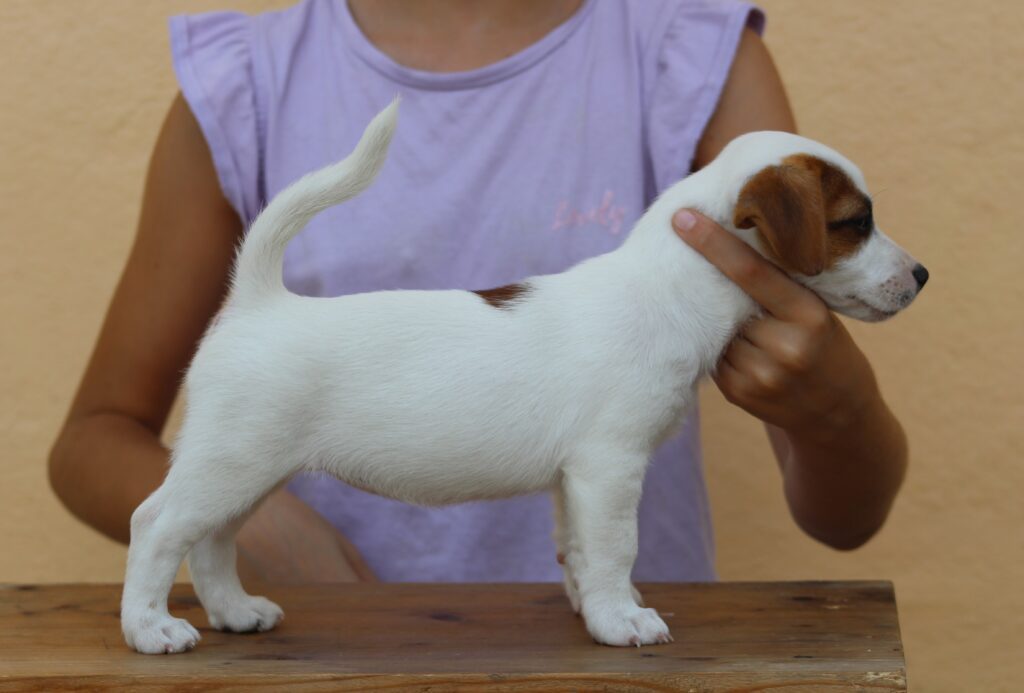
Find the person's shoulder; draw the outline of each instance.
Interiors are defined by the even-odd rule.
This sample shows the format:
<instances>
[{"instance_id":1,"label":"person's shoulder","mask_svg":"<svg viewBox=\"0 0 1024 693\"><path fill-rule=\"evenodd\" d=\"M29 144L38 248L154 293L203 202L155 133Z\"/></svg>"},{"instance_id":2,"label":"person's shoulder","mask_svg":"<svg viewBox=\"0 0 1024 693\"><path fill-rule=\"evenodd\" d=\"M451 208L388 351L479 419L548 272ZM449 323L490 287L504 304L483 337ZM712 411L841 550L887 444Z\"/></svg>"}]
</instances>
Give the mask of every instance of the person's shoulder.
<instances>
[{"instance_id":1,"label":"person's shoulder","mask_svg":"<svg viewBox=\"0 0 1024 693\"><path fill-rule=\"evenodd\" d=\"M243 15L251 32L272 44L286 44L309 40L313 36L326 30L329 34L330 27L335 26L338 20L335 0L301 0L285 7L261 12Z\"/></svg>"},{"instance_id":2,"label":"person's shoulder","mask_svg":"<svg viewBox=\"0 0 1024 693\"><path fill-rule=\"evenodd\" d=\"M740 0L665 0L665 13L657 27L657 38L645 55L649 132L648 136L656 182L659 190L682 178L692 167L699 144L719 101L744 32L749 27L760 33L764 16L754 4Z\"/></svg>"},{"instance_id":3,"label":"person's shoulder","mask_svg":"<svg viewBox=\"0 0 1024 693\"><path fill-rule=\"evenodd\" d=\"M730 17L750 15L750 25L760 32L761 14L755 4L741 0L587 0L593 4L594 22L626 33L640 55L656 52L672 29L689 25L693 31L708 34L720 33L729 30Z\"/></svg>"},{"instance_id":4,"label":"person's shoulder","mask_svg":"<svg viewBox=\"0 0 1024 693\"><path fill-rule=\"evenodd\" d=\"M308 31L309 27L320 25L330 21L331 5L323 0L301 0L285 7L254 13L235 9L183 14L171 17L170 24L173 39L179 34L190 43L208 46L219 46L244 45L249 48L253 37L258 35L278 42L296 39Z\"/></svg>"},{"instance_id":5,"label":"person's shoulder","mask_svg":"<svg viewBox=\"0 0 1024 693\"><path fill-rule=\"evenodd\" d=\"M679 6L688 0L591 0L586 1L593 3L593 13L595 23L612 28L617 32L625 33L634 45L642 50L656 44L665 26L678 10Z\"/></svg>"}]
</instances>

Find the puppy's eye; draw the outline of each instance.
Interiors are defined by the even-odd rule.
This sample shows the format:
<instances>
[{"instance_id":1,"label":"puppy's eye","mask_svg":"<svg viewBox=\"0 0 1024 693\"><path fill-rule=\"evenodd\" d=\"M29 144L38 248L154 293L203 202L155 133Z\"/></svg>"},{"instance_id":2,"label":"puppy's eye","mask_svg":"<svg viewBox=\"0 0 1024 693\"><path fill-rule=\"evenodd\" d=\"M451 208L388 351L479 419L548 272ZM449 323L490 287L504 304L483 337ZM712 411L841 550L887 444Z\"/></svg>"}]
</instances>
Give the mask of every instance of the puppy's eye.
<instances>
[{"instance_id":1,"label":"puppy's eye","mask_svg":"<svg viewBox=\"0 0 1024 693\"><path fill-rule=\"evenodd\" d=\"M844 228L853 229L858 235L867 236L874 228L873 216L869 214L861 216L829 223L827 227L831 230L838 230Z\"/></svg>"},{"instance_id":2,"label":"puppy's eye","mask_svg":"<svg viewBox=\"0 0 1024 693\"><path fill-rule=\"evenodd\" d=\"M856 229L859 234L866 235L870 233L874 226L872 215L866 215L850 221L852 226Z\"/></svg>"}]
</instances>

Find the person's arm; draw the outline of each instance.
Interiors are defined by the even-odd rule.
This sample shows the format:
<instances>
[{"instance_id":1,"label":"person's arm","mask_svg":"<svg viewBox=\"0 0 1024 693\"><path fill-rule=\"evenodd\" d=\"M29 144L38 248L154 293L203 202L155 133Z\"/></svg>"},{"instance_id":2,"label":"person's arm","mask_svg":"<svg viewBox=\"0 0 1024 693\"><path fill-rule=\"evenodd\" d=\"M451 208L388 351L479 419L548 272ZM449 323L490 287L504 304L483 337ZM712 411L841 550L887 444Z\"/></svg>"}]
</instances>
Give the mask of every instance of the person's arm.
<instances>
[{"instance_id":1,"label":"person's arm","mask_svg":"<svg viewBox=\"0 0 1024 693\"><path fill-rule=\"evenodd\" d=\"M749 324L723 355L715 381L725 398L763 421L783 475L785 497L795 521L809 535L836 549L854 549L868 540L883 525L906 472L908 446L901 426L883 401L869 363L840 322L817 296L789 279L740 240L706 218L696 214L697 223L690 231L677 227L677 233L766 308L766 317ZM696 168L706 165L734 138L749 131L776 130L795 132L796 125L780 79L764 44L753 31L744 34L720 102L697 150Z\"/></svg>"},{"instance_id":2,"label":"person's arm","mask_svg":"<svg viewBox=\"0 0 1024 693\"><path fill-rule=\"evenodd\" d=\"M185 100L179 95L171 106L152 155L135 243L110 305L91 358L65 422L50 452L49 474L52 487L65 506L80 519L115 540L128 542L131 512L163 481L170 455L159 439L183 373L210 319L219 308L227 290L229 271L243 227L221 192L207 144ZM281 565L294 567L288 575L297 580L347 580L373 577L350 544L313 510L283 490L271 495L238 536L242 573L267 579L285 579Z\"/></svg>"}]
</instances>

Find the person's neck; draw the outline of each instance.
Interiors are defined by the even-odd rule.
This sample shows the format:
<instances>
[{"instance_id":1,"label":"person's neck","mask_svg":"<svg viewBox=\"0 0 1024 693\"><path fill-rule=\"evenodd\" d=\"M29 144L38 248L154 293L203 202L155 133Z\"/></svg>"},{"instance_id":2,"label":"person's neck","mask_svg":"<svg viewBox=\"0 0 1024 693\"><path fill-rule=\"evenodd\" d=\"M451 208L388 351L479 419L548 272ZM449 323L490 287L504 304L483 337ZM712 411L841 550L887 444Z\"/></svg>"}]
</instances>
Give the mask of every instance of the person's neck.
<instances>
[{"instance_id":1,"label":"person's neck","mask_svg":"<svg viewBox=\"0 0 1024 693\"><path fill-rule=\"evenodd\" d=\"M371 43L398 63L411 68L435 72L453 72L477 69L504 59L533 44L570 17L579 9L584 0L347 0L354 20Z\"/></svg>"}]
</instances>

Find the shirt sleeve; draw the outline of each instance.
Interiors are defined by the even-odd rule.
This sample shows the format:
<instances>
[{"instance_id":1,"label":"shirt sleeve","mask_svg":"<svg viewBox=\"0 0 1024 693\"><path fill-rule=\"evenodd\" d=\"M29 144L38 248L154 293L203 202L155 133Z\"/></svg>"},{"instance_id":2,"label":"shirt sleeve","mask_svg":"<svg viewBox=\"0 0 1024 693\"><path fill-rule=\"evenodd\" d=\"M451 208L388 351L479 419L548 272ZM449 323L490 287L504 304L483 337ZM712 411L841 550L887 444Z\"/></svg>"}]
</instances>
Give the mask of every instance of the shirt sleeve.
<instances>
[{"instance_id":1,"label":"shirt sleeve","mask_svg":"<svg viewBox=\"0 0 1024 693\"><path fill-rule=\"evenodd\" d=\"M182 93L192 110L209 146L222 191L245 225L249 224L261 208L261 136L253 67L251 41L253 18L237 12L218 12L171 18L168 22L173 66Z\"/></svg>"},{"instance_id":2,"label":"shirt sleeve","mask_svg":"<svg viewBox=\"0 0 1024 693\"><path fill-rule=\"evenodd\" d=\"M658 193L691 172L696 149L706 127L714 112L726 81L744 29L748 27L762 34L765 22L764 12L751 4L734 0L699 0L680 4L669 21L658 50L651 93L648 137L655 184Z\"/></svg>"}]
</instances>

